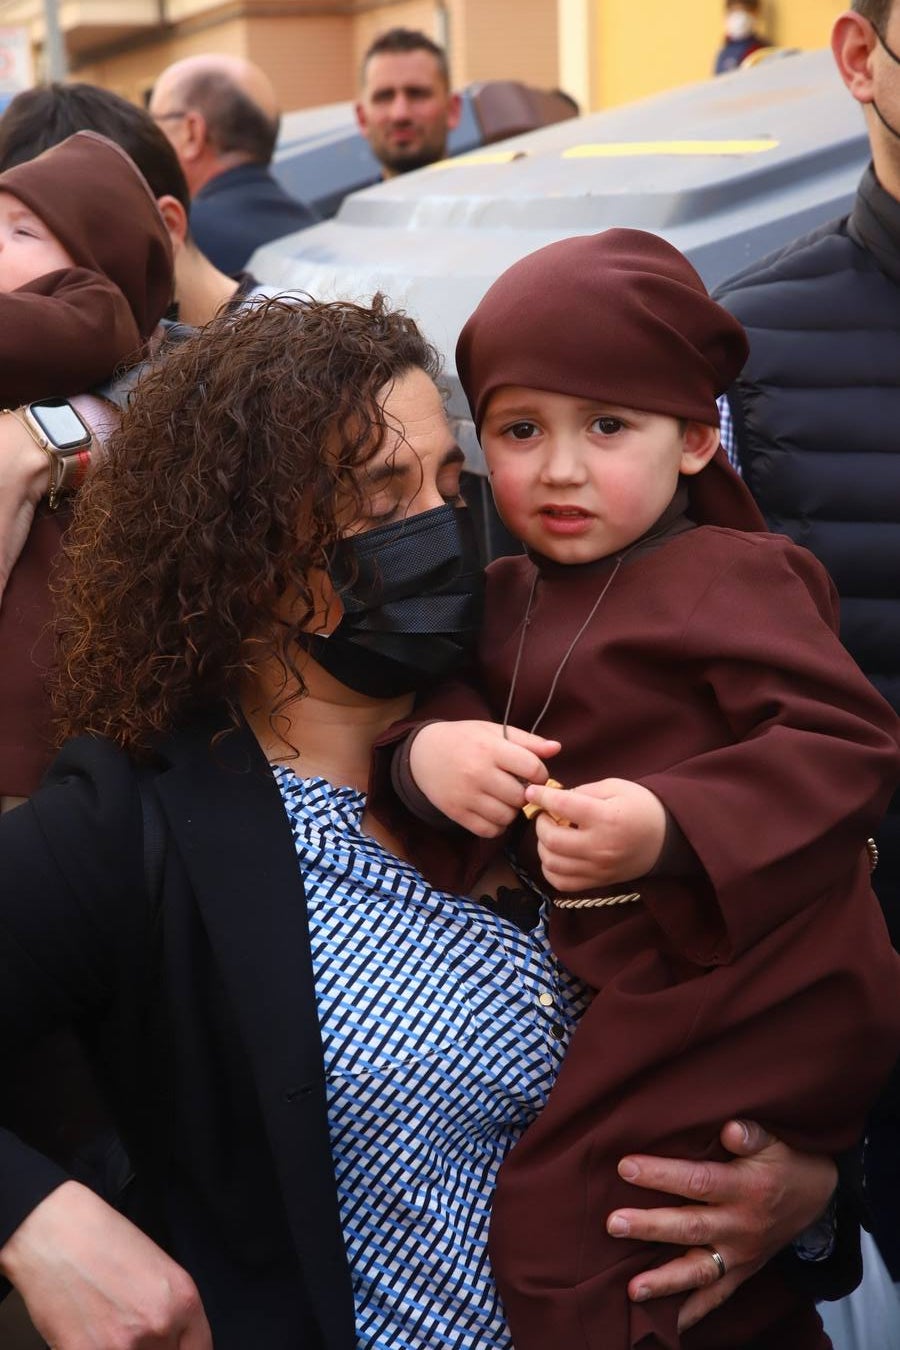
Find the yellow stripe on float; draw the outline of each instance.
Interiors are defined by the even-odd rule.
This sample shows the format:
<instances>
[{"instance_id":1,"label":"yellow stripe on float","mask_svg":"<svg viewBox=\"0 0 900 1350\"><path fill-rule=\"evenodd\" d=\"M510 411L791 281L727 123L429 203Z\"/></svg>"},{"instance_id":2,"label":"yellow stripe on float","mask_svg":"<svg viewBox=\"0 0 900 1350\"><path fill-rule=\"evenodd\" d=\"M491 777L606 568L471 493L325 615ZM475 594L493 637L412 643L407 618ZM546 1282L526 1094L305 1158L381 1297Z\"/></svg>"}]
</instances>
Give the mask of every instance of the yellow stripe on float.
<instances>
[{"instance_id":1,"label":"yellow stripe on float","mask_svg":"<svg viewBox=\"0 0 900 1350\"><path fill-rule=\"evenodd\" d=\"M465 154L439 161L428 166L431 170L464 167L476 165L491 165L502 164L526 157L522 150L514 151L488 151Z\"/></svg>"},{"instance_id":2,"label":"yellow stripe on float","mask_svg":"<svg viewBox=\"0 0 900 1350\"><path fill-rule=\"evenodd\" d=\"M579 145L571 147L563 152L562 157L568 159L577 158L608 157L612 158L655 155L660 156L734 156L763 153L778 147L779 141L769 138L742 140L693 140L614 142Z\"/></svg>"}]
</instances>

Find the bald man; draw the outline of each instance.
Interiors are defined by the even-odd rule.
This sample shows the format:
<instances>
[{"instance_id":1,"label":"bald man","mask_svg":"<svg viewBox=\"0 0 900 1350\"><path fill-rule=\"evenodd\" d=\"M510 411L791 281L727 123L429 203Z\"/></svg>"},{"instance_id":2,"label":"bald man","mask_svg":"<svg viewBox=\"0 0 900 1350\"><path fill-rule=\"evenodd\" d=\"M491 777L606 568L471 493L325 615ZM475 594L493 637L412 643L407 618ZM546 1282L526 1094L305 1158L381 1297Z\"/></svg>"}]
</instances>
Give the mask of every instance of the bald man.
<instances>
[{"instance_id":1,"label":"bald man","mask_svg":"<svg viewBox=\"0 0 900 1350\"><path fill-rule=\"evenodd\" d=\"M191 232L198 246L217 268L231 276L238 275L258 246L315 223L317 216L308 206L289 196L273 177L269 168L279 129L279 111L273 85L261 69L243 58L210 54L187 58L167 67L156 80L148 110L176 150L191 193Z\"/></svg>"}]
</instances>

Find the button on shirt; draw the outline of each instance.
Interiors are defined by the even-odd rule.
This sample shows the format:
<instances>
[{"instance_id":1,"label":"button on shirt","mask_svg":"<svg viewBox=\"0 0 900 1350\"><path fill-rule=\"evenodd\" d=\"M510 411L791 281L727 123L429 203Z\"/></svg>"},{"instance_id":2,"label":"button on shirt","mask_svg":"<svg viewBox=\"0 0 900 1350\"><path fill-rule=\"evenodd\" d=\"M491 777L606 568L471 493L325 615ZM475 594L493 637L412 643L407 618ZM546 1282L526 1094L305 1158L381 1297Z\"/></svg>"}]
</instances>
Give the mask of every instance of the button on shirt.
<instances>
[{"instance_id":1,"label":"button on shirt","mask_svg":"<svg viewBox=\"0 0 900 1350\"><path fill-rule=\"evenodd\" d=\"M411 866L401 863L361 830L364 794L277 767L274 771L290 819L307 897L315 983L328 1089L329 1123L343 1229L353 1282L360 1350L513 1350L487 1260L488 1221L497 1171L504 1157L545 1102L586 994L558 965L547 944L544 922L526 933L475 901L432 889Z\"/></svg>"}]
</instances>

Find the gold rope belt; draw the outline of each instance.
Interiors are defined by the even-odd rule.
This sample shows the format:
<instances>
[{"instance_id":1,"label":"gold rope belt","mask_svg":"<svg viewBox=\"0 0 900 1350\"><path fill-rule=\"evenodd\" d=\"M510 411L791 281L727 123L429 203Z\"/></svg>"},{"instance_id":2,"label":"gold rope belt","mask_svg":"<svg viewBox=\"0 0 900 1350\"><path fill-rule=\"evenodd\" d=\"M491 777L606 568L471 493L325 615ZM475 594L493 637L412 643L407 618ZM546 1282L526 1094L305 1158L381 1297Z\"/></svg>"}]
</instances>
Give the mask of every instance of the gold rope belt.
<instances>
[{"instance_id":1,"label":"gold rope belt","mask_svg":"<svg viewBox=\"0 0 900 1350\"><path fill-rule=\"evenodd\" d=\"M563 909L578 909L615 906L638 901L641 897L639 892L630 892L616 895L601 897L555 898L552 903L556 907Z\"/></svg>"}]
</instances>

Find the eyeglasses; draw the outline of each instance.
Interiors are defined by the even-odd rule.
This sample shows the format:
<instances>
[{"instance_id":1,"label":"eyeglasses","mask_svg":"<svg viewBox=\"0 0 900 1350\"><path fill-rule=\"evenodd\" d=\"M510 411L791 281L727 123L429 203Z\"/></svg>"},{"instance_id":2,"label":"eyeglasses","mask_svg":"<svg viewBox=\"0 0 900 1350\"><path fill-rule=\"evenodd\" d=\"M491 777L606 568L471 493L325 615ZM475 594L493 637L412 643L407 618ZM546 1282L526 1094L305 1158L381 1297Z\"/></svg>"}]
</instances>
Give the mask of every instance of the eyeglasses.
<instances>
[{"instance_id":1,"label":"eyeglasses","mask_svg":"<svg viewBox=\"0 0 900 1350\"><path fill-rule=\"evenodd\" d=\"M188 115L187 110L173 111L161 114L149 114L154 122L163 122L169 120L173 120L182 119Z\"/></svg>"}]
</instances>

